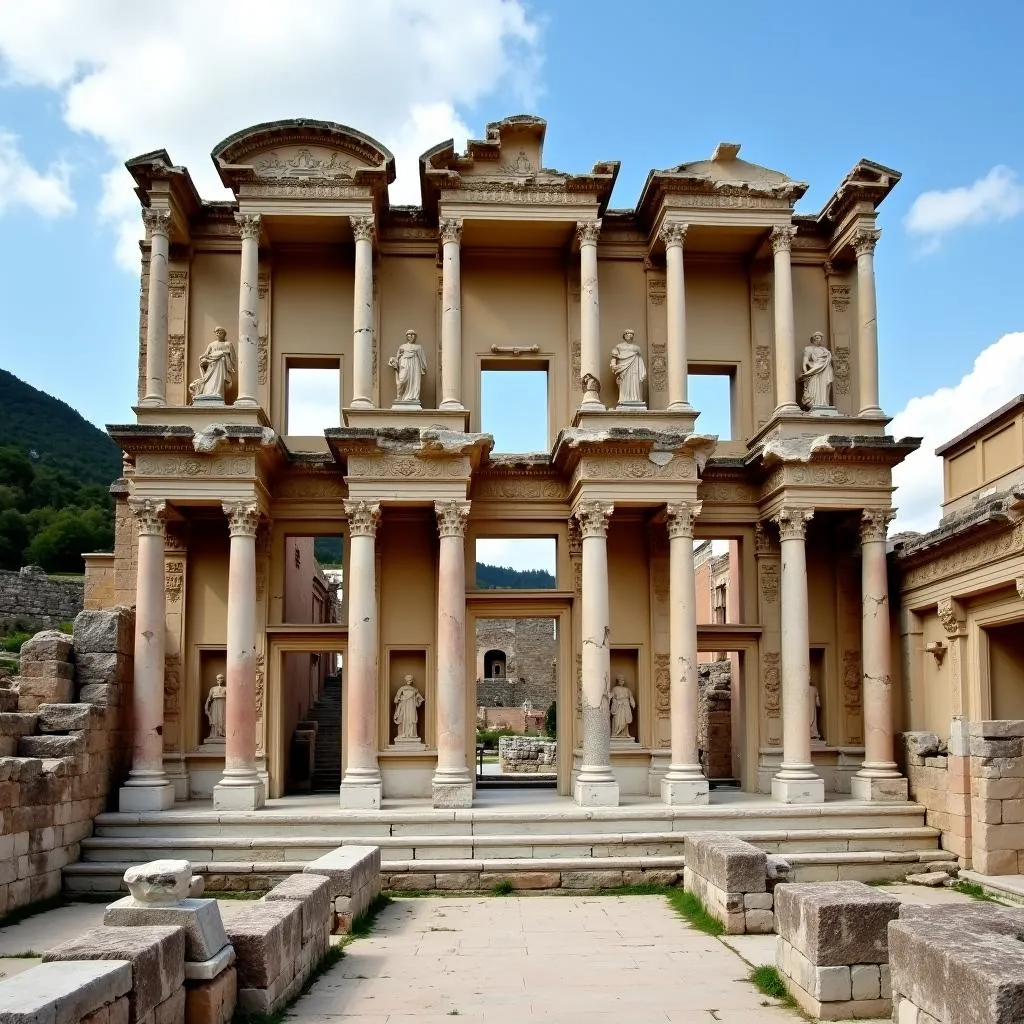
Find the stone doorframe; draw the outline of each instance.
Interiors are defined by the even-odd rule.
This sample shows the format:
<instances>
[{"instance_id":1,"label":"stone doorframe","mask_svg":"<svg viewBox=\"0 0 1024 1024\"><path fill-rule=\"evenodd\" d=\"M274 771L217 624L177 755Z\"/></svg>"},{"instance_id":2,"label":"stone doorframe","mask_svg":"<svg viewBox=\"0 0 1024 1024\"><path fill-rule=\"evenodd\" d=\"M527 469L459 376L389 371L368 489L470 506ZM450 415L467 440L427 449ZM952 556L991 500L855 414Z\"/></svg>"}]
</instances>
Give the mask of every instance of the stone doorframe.
<instances>
[{"instance_id":1,"label":"stone doorframe","mask_svg":"<svg viewBox=\"0 0 1024 1024\"><path fill-rule=\"evenodd\" d=\"M281 721L281 697L283 658L284 653L317 653L328 650L347 655L347 625L333 624L319 627L283 626L267 628L267 674L265 719L267 724L266 761L269 778L268 798L278 798L284 795L286 755L290 737L284 736ZM344 703L340 726L342 743L344 743Z\"/></svg>"},{"instance_id":2,"label":"stone doorframe","mask_svg":"<svg viewBox=\"0 0 1024 1024\"><path fill-rule=\"evenodd\" d=\"M573 755L576 745L573 688L573 675L569 668L572 662L572 596L561 592L545 595L532 592L517 595L515 591L494 591L486 593L474 593L466 599L466 666L475 666L472 672L467 671L466 703L467 751L475 751L476 709L476 620L494 618L505 619L550 618L557 621L558 639L557 737L558 741L557 790L560 795L571 796Z\"/></svg>"}]
</instances>

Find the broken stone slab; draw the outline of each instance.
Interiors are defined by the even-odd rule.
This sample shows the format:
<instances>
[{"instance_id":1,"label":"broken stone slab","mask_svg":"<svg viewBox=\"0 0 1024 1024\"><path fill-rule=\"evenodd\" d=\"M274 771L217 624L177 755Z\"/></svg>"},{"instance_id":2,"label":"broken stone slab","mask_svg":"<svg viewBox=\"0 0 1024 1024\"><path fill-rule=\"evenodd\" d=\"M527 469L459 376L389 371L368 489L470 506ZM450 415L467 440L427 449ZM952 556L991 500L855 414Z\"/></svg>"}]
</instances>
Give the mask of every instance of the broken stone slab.
<instances>
[{"instance_id":1,"label":"broken stone slab","mask_svg":"<svg viewBox=\"0 0 1024 1024\"><path fill-rule=\"evenodd\" d=\"M768 854L766 865L766 878L768 890L773 890L776 885L788 881L793 871L791 863L781 855Z\"/></svg>"},{"instance_id":2,"label":"broken stone slab","mask_svg":"<svg viewBox=\"0 0 1024 1024\"><path fill-rule=\"evenodd\" d=\"M134 612L127 607L117 606L112 608L100 610L84 610L76 616L73 626L73 641L76 657L85 654L108 654L117 653L129 656L133 654L134 644Z\"/></svg>"},{"instance_id":3,"label":"broken stone slab","mask_svg":"<svg viewBox=\"0 0 1024 1024\"><path fill-rule=\"evenodd\" d=\"M740 893L765 892L767 887L767 855L757 848L727 833L703 833L686 836L684 852L686 866L726 893Z\"/></svg>"},{"instance_id":4,"label":"broken stone slab","mask_svg":"<svg viewBox=\"0 0 1024 1024\"><path fill-rule=\"evenodd\" d=\"M227 937L216 900L185 898L171 906L141 902L132 895L111 903L104 912L103 925L122 926L161 925L179 926L185 929L186 941L185 957L190 961L197 962L206 961L217 955L228 943Z\"/></svg>"},{"instance_id":5,"label":"broken stone slab","mask_svg":"<svg viewBox=\"0 0 1024 1024\"><path fill-rule=\"evenodd\" d=\"M233 946L227 943L219 952L209 959L202 961L186 960L184 967L184 976L187 981L206 981L211 980L228 968L234 965L236 958L236 954Z\"/></svg>"},{"instance_id":6,"label":"broken stone slab","mask_svg":"<svg viewBox=\"0 0 1024 1024\"><path fill-rule=\"evenodd\" d=\"M73 645L72 637L57 630L43 630L36 634L22 645L20 656L20 661L23 666L29 662L44 662L48 661L67 662L71 656Z\"/></svg>"},{"instance_id":7,"label":"broken stone slab","mask_svg":"<svg viewBox=\"0 0 1024 1024\"><path fill-rule=\"evenodd\" d=\"M124 880L132 896L139 906L160 906L164 907L176 905L189 896L191 886L192 874L191 864L187 860L177 859L164 859L133 866L125 871Z\"/></svg>"},{"instance_id":8,"label":"broken stone slab","mask_svg":"<svg viewBox=\"0 0 1024 1024\"><path fill-rule=\"evenodd\" d=\"M969 723L969 736L984 739L1001 739L1024 738L1024 721L1008 719L1009 720L986 720Z\"/></svg>"},{"instance_id":9,"label":"broken stone slab","mask_svg":"<svg viewBox=\"0 0 1024 1024\"><path fill-rule=\"evenodd\" d=\"M33 1024L77 1022L127 994L132 987L132 966L129 961L76 961L65 963L44 963L3 981L0 985L0 1020L5 1024Z\"/></svg>"},{"instance_id":10,"label":"broken stone slab","mask_svg":"<svg viewBox=\"0 0 1024 1024\"><path fill-rule=\"evenodd\" d=\"M43 733L67 733L75 731L84 731L103 726L105 722L104 713L91 703L44 704L37 709L38 725L39 731Z\"/></svg>"},{"instance_id":11,"label":"broken stone slab","mask_svg":"<svg viewBox=\"0 0 1024 1024\"><path fill-rule=\"evenodd\" d=\"M941 887L951 878L945 870L912 874L908 874L905 879L907 883L917 885L929 887Z\"/></svg>"},{"instance_id":12,"label":"broken stone slab","mask_svg":"<svg viewBox=\"0 0 1024 1024\"><path fill-rule=\"evenodd\" d=\"M938 755L940 743L938 735L928 732L918 731L916 732L908 732L903 734L904 744L909 755L922 758Z\"/></svg>"},{"instance_id":13,"label":"broken stone slab","mask_svg":"<svg viewBox=\"0 0 1024 1024\"><path fill-rule=\"evenodd\" d=\"M331 879L331 898L338 896L353 896L368 883L376 886L370 901L379 893L380 859L380 848L373 846L348 845L339 847L304 866L303 873L321 875Z\"/></svg>"}]
</instances>

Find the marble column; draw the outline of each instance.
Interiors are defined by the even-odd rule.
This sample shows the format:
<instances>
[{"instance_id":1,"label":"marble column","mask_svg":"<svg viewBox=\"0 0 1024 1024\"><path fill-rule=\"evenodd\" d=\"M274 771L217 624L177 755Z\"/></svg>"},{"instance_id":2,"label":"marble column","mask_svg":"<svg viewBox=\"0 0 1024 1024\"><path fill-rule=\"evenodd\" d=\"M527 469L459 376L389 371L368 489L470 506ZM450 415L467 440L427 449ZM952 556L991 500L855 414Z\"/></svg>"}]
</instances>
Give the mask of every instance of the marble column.
<instances>
[{"instance_id":1,"label":"marble column","mask_svg":"<svg viewBox=\"0 0 1024 1024\"><path fill-rule=\"evenodd\" d=\"M447 218L440 221L440 234L442 242L442 306L441 329L441 396L440 409L458 411L464 408L461 399L462 387L461 284L460 247L463 221L457 218Z\"/></svg>"},{"instance_id":2,"label":"marble column","mask_svg":"<svg viewBox=\"0 0 1024 1024\"><path fill-rule=\"evenodd\" d=\"M666 250L667 363L668 377L668 410L675 412L692 412L692 407L688 401L688 359L686 325L684 264L683 250L688 224L665 224L659 233Z\"/></svg>"},{"instance_id":3,"label":"marble column","mask_svg":"<svg viewBox=\"0 0 1024 1024\"><path fill-rule=\"evenodd\" d=\"M146 374L145 393L139 403L143 406L162 406L166 404L166 389L168 334L169 274L168 266L171 214L169 210L145 209L142 214L150 244L149 274L147 304L146 355Z\"/></svg>"},{"instance_id":4,"label":"marble column","mask_svg":"<svg viewBox=\"0 0 1024 1024\"><path fill-rule=\"evenodd\" d=\"M813 509L784 506L774 518L779 529L781 546L781 617L782 649L781 654L783 721L783 763L772 781L772 797L784 803L819 803L824 801L824 782L815 772L811 758L810 745L812 712L810 682L808 598L805 543L805 529L813 514Z\"/></svg>"},{"instance_id":5,"label":"marble column","mask_svg":"<svg viewBox=\"0 0 1024 1024\"><path fill-rule=\"evenodd\" d=\"M264 804L266 798L265 785L256 768L257 686L256 613L256 538L260 520L259 504L253 500L224 501L222 506L229 523L230 540L227 605L225 766L223 776L213 791L213 808L227 810L256 810Z\"/></svg>"},{"instance_id":6,"label":"marble column","mask_svg":"<svg viewBox=\"0 0 1024 1024\"><path fill-rule=\"evenodd\" d=\"M796 401L796 363L794 310L791 259L792 241L797 229L792 226L778 226L773 228L770 237L774 258L774 313L776 392L777 404L774 415L797 415L801 410Z\"/></svg>"},{"instance_id":7,"label":"marble column","mask_svg":"<svg viewBox=\"0 0 1024 1024\"><path fill-rule=\"evenodd\" d=\"M882 234L878 229L861 229L856 232L853 244L857 259L858 365L860 404L859 416L882 417L884 413L879 405L877 315L875 279L873 260L874 247Z\"/></svg>"},{"instance_id":8,"label":"marble column","mask_svg":"<svg viewBox=\"0 0 1024 1024\"><path fill-rule=\"evenodd\" d=\"M375 219L371 216L362 218L350 217L355 243L354 294L353 305L352 391L351 406L355 408L374 408L373 392L374 317L373 286L373 241L375 233Z\"/></svg>"},{"instance_id":9,"label":"marble column","mask_svg":"<svg viewBox=\"0 0 1024 1024\"><path fill-rule=\"evenodd\" d=\"M694 521L701 511L701 502L680 502L667 505L667 526L670 542L670 704L671 760L668 771L661 781L661 798L665 804L708 804L709 786L699 763L697 739L698 717L698 660L693 538Z\"/></svg>"},{"instance_id":10,"label":"marble column","mask_svg":"<svg viewBox=\"0 0 1024 1024\"><path fill-rule=\"evenodd\" d=\"M435 503L440 539L437 617L437 709L436 714L438 761L432 784L433 807L438 808L467 808L473 805L473 782L467 763L466 726L466 651L465 620L466 610L464 537L470 510L470 502L449 501Z\"/></svg>"},{"instance_id":11,"label":"marble column","mask_svg":"<svg viewBox=\"0 0 1024 1024\"><path fill-rule=\"evenodd\" d=\"M896 514L891 508L863 511L861 525L862 578L862 635L863 687L862 700L864 719L865 757L861 768L851 780L851 794L858 799L881 801L904 801L908 799L908 781L900 775L893 757L891 643L886 542L887 527Z\"/></svg>"},{"instance_id":12,"label":"marble column","mask_svg":"<svg viewBox=\"0 0 1024 1024\"><path fill-rule=\"evenodd\" d=\"M125 785L120 788L118 805L121 812L164 810L174 804L174 790L164 771L163 759L164 689L166 641L166 625L164 503L130 497L128 504L134 516L138 532L138 552L132 705L133 729L132 767Z\"/></svg>"},{"instance_id":13,"label":"marble column","mask_svg":"<svg viewBox=\"0 0 1024 1024\"><path fill-rule=\"evenodd\" d=\"M598 220L577 223L576 236L580 251L581 286L580 290L581 372L583 395L580 408L585 410L603 411L605 407L601 400L601 360L597 244L602 222Z\"/></svg>"},{"instance_id":14,"label":"marble column","mask_svg":"<svg viewBox=\"0 0 1024 1024\"><path fill-rule=\"evenodd\" d=\"M583 762L575 781L574 798L581 806L618 806L619 787L611 768L609 695L610 689L610 638L607 544L607 528L614 509L613 504L597 501L583 501L574 513L579 522L582 539L582 695Z\"/></svg>"},{"instance_id":15,"label":"marble column","mask_svg":"<svg viewBox=\"0 0 1024 1024\"><path fill-rule=\"evenodd\" d=\"M340 805L344 808L380 810L382 795L382 784L378 761L378 615L376 588L375 538L380 519L380 504L363 501L345 502L350 538L350 551L346 582L349 593L349 626L346 664L346 767L340 789Z\"/></svg>"},{"instance_id":16,"label":"marble column","mask_svg":"<svg viewBox=\"0 0 1024 1024\"><path fill-rule=\"evenodd\" d=\"M235 214L241 238L241 263L239 288L238 341L238 389L234 405L241 407L255 407L259 405L258 390L259 327L258 320L259 296L259 241L262 217L258 214Z\"/></svg>"}]
</instances>

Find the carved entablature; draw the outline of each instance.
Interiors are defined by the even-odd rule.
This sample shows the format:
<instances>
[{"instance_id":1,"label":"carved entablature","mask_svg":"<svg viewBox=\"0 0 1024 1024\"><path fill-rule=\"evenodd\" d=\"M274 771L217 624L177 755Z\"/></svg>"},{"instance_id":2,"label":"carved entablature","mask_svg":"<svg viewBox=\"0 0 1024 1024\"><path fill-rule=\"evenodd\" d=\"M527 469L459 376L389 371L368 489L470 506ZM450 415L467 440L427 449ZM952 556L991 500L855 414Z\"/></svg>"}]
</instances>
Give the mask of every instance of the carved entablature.
<instances>
[{"instance_id":1,"label":"carved entablature","mask_svg":"<svg viewBox=\"0 0 1024 1024\"><path fill-rule=\"evenodd\" d=\"M1004 558L1024 555L1024 522L1018 522L1011 527L1008 523L997 533L988 532L979 537L965 538L922 551L900 559L902 572L902 587L904 591L980 569Z\"/></svg>"},{"instance_id":2,"label":"carved entablature","mask_svg":"<svg viewBox=\"0 0 1024 1024\"><path fill-rule=\"evenodd\" d=\"M223 477L255 477L257 473L257 459L251 455L214 455L210 456L174 454L142 454L136 457L136 480L147 477L178 478L189 479Z\"/></svg>"},{"instance_id":3,"label":"carved entablature","mask_svg":"<svg viewBox=\"0 0 1024 1024\"><path fill-rule=\"evenodd\" d=\"M474 475L472 486L472 498L479 502L495 501L503 503L522 500L564 503L568 500L568 485L556 474L549 471L541 472L531 472L522 467L489 467Z\"/></svg>"},{"instance_id":4,"label":"carved entablature","mask_svg":"<svg viewBox=\"0 0 1024 1024\"><path fill-rule=\"evenodd\" d=\"M767 500L783 488L813 487L817 489L836 490L848 489L865 490L883 490L888 494L892 488L890 467L883 465L860 465L836 462L808 463L801 462L782 465L774 469L765 480L761 488L762 501Z\"/></svg>"},{"instance_id":5,"label":"carved entablature","mask_svg":"<svg viewBox=\"0 0 1024 1024\"><path fill-rule=\"evenodd\" d=\"M335 465L325 467L313 468L305 468L288 473L277 480L274 486L274 501L313 501L322 500L334 502L347 498L348 491L343 478Z\"/></svg>"},{"instance_id":6,"label":"carved entablature","mask_svg":"<svg viewBox=\"0 0 1024 1024\"><path fill-rule=\"evenodd\" d=\"M471 472L470 459L464 455L446 459L423 457L416 454L388 454L351 456L348 460L348 478L381 481L456 479L468 478Z\"/></svg>"}]
</instances>

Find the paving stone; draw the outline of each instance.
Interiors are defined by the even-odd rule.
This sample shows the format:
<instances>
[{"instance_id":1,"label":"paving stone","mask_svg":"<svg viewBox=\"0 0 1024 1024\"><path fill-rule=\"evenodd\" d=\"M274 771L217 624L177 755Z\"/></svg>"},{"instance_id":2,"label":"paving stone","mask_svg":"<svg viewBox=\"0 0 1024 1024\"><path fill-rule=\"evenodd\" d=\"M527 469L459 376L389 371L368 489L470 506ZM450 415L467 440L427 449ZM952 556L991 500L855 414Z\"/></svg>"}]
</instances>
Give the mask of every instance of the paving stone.
<instances>
[{"instance_id":1,"label":"paving stone","mask_svg":"<svg viewBox=\"0 0 1024 1024\"><path fill-rule=\"evenodd\" d=\"M945 871L934 871L925 873L911 874L906 875L906 881L911 884L920 885L930 887L939 887L945 884L950 877L949 873Z\"/></svg>"}]
</instances>

